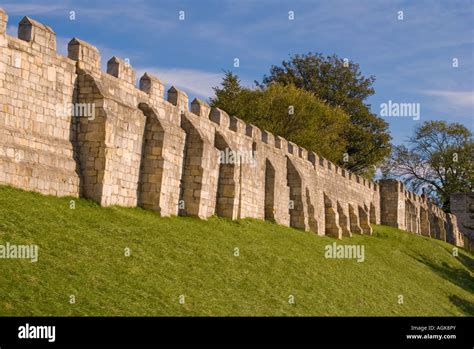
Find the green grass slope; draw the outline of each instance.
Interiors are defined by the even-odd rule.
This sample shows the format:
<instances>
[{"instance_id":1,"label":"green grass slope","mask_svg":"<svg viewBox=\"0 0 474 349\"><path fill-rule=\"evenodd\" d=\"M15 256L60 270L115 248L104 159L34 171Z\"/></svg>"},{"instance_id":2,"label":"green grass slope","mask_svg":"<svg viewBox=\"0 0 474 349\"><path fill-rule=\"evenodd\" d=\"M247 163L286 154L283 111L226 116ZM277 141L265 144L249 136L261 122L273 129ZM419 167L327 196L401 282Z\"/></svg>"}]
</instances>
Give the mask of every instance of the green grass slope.
<instances>
[{"instance_id":1,"label":"green grass slope","mask_svg":"<svg viewBox=\"0 0 474 349\"><path fill-rule=\"evenodd\" d=\"M453 246L443 242L418 236L383 226L374 226L374 236L356 236L337 241L338 244L363 244L365 249L365 261L360 263L353 259L325 259L325 246L337 240L257 220L232 221L216 218L205 221L184 217L161 218L155 213L136 208L102 208L87 200L76 199L76 209L69 209L70 198L49 197L0 186L0 244L39 244L39 260L0 259L0 315L203 315L207 316L230 315L396 315L474 315L473 255L460 249L458 258L452 255ZM70 295L75 295L76 304L70 304ZM125 248L131 249L131 256L125 256ZM234 256L235 248L239 248L240 256ZM289 302L290 295L294 296L294 305ZM399 295L403 295L403 304L399 304ZM180 303L180 295L184 295L184 304Z\"/></svg>"}]
</instances>

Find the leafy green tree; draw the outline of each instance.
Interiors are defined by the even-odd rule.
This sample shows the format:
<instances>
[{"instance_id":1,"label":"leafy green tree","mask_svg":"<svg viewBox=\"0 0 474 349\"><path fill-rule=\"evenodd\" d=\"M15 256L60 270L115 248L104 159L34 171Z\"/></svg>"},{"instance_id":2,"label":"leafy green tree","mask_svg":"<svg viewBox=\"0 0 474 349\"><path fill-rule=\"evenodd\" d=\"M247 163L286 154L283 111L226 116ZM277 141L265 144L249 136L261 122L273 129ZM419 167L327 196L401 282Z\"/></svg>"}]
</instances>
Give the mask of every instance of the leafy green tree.
<instances>
[{"instance_id":1,"label":"leafy green tree","mask_svg":"<svg viewBox=\"0 0 474 349\"><path fill-rule=\"evenodd\" d=\"M391 156L382 167L382 173L385 178L392 177L402 178L406 185L418 192L424 191L428 195L432 197L448 212L450 211L450 194L457 192L471 192L474 188L474 144L471 132L463 125L456 123L448 123L444 121L427 121L415 129L414 134L409 140L409 148L403 145L394 147Z\"/></svg>"},{"instance_id":2,"label":"leafy green tree","mask_svg":"<svg viewBox=\"0 0 474 349\"><path fill-rule=\"evenodd\" d=\"M391 138L387 131L388 127L387 123L369 111L370 106L364 102L367 98L375 92L372 85L375 80L374 76L364 77L360 71L358 64L340 58L335 55L325 57L320 54L307 53L309 54L291 56L288 61L283 61L281 66L272 66L268 76L264 76L262 84L257 84L261 87L267 87L274 83L280 83L286 85L292 84L312 93L319 98L332 106L339 106L350 116L351 122L343 134L343 138L348 145L347 152L349 156L349 162L340 164L352 171L369 177L373 176L375 165L380 164L383 159L390 154L390 142Z\"/></svg>"},{"instance_id":3,"label":"leafy green tree","mask_svg":"<svg viewBox=\"0 0 474 349\"><path fill-rule=\"evenodd\" d=\"M221 87L215 87L215 96L211 101L212 106L220 108L233 115L272 133L283 137L305 148L316 152L334 162L340 162L347 147L346 143L342 136L349 122L349 118L342 109L329 106L309 92L291 85L286 86L276 83L264 89L252 89L241 87L238 77L230 72L226 72Z\"/></svg>"}]
</instances>

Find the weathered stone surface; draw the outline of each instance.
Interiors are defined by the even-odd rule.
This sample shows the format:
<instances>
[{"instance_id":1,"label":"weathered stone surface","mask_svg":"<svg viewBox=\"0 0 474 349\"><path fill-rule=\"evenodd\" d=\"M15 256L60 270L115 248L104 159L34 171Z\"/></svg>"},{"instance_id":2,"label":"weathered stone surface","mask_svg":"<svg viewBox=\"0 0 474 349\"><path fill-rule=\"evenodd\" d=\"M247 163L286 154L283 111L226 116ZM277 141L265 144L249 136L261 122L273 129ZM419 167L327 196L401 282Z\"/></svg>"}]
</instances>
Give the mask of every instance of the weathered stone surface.
<instances>
[{"instance_id":1,"label":"weathered stone surface","mask_svg":"<svg viewBox=\"0 0 474 349\"><path fill-rule=\"evenodd\" d=\"M51 28L28 17L24 17L19 23L18 32L18 38L25 41L29 42L33 44L37 44L38 49L43 52L47 53L47 49L48 50L56 51L56 36L54 32Z\"/></svg>"},{"instance_id":2,"label":"weathered stone surface","mask_svg":"<svg viewBox=\"0 0 474 349\"><path fill-rule=\"evenodd\" d=\"M462 234L459 235L465 237L465 247L472 251L474 250L474 193L453 193L450 198L451 206L451 210L452 214L450 218L452 221L456 220L458 229ZM456 238L459 238L455 231L451 233L452 237L451 238L453 242L450 243L458 244ZM451 225L455 227L455 223Z\"/></svg>"},{"instance_id":3,"label":"weathered stone surface","mask_svg":"<svg viewBox=\"0 0 474 349\"><path fill-rule=\"evenodd\" d=\"M114 56L107 63L107 73L115 77L123 80L130 83L134 84L135 82L136 75L134 71L128 62Z\"/></svg>"},{"instance_id":4,"label":"weathered stone surface","mask_svg":"<svg viewBox=\"0 0 474 349\"><path fill-rule=\"evenodd\" d=\"M8 16L4 10L0 8L0 34L5 34L8 21Z\"/></svg>"}]
</instances>

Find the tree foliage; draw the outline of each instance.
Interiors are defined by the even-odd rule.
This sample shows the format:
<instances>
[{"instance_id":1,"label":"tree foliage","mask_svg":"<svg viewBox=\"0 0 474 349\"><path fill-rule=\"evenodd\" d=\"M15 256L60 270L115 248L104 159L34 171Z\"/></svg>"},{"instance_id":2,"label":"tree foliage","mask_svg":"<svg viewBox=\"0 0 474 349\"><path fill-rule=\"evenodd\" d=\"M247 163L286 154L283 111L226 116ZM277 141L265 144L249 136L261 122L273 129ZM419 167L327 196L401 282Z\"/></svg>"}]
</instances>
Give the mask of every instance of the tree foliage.
<instances>
[{"instance_id":1,"label":"tree foliage","mask_svg":"<svg viewBox=\"0 0 474 349\"><path fill-rule=\"evenodd\" d=\"M340 163L351 171L371 177L375 165L380 164L383 159L390 154L390 137L387 130L388 126L384 120L369 111L370 106L364 102L370 95L375 94L372 85L375 80L374 76L364 77L361 72L358 64L340 58L335 55L325 57L320 54L309 53L304 55L294 55L287 61L283 61L281 66L272 66L269 75L264 77L262 85L257 83L260 87L267 87L274 83L287 85L291 84L310 92L331 106L340 106L350 117L351 122L346 128L342 138L347 145L347 152L349 156L349 163Z\"/></svg>"},{"instance_id":2,"label":"tree foliage","mask_svg":"<svg viewBox=\"0 0 474 349\"><path fill-rule=\"evenodd\" d=\"M229 113L272 133L285 138L305 148L316 152L334 162L340 162L347 147L347 143L342 137L349 122L349 117L342 109L329 106L309 92L292 85L285 86L278 83L273 84L267 88L250 89L241 86L238 77L230 72L226 72L221 87L215 87L215 97L211 99L211 105L222 109Z\"/></svg>"},{"instance_id":3,"label":"tree foliage","mask_svg":"<svg viewBox=\"0 0 474 349\"><path fill-rule=\"evenodd\" d=\"M446 211L450 211L450 194L457 192L469 192L473 190L474 176L474 144L471 132L463 125L456 123L448 123L444 121L427 121L415 129L414 134L409 140L410 148L402 145L394 147L391 156L382 167L383 177L400 177L409 187L418 192L423 191L435 199Z\"/></svg>"}]
</instances>

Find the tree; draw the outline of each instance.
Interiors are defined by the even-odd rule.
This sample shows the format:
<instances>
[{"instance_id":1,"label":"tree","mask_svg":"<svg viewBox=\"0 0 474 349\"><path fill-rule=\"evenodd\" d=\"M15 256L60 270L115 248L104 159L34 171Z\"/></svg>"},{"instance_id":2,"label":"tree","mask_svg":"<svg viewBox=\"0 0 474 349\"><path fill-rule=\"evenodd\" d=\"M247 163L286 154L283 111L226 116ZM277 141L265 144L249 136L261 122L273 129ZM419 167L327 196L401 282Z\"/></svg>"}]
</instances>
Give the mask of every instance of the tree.
<instances>
[{"instance_id":1,"label":"tree","mask_svg":"<svg viewBox=\"0 0 474 349\"><path fill-rule=\"evenodd\" d=\"M463 125L456 123L448 123L444 121L427 121L415 129L414 134L409 140L410 149L403 145L394 147L391 156L382 167L383 177L399 177L410 187L417 192L423 191L437 201L445 211L450 212L450 194L457 192L469 192L473 190L474 176L474 144L471 132Z\"/></svg>"},{"instance_id":2,"label":"tree","mask_svg":"<svg viewBox=\"0 0 474 349\"><path fill-rule=\"evenodd\" d=\"M375 80L374 76L364 77L360 71L358 64L339 58L335 55L324 57L320 54L307 53L309 54L291 56L289 61L282 61L282 66L271 66L270 75L264 76L262 84L256 83L260 87L267 87L274 83L280 83L286 85L291 84L310 92L330 105L341 107L350 117L351 123L344 132L343 138L348 145L347 152L349 156L349 162L340 164L354 172L371 177L377 164L390 154L390 142L391 138L387 131L388 127L387 122L370 112L370 105L363 103L367 98L375 92L372 85Z\"/></svg>"},{"instance_id":3,"label":"tree","mask_svg":"<svg viewBox=\"0 0 474 349\"><path fill-rule=\"evenodd\" d=\"M332 161L337 162L341 160L346 149L347 145L342 136L349 123L349 118L342 109L331 107L318 99L311 93L292 85L285 86L277 83L263 89L253 89L242 87L237 76L227 71L220 87L214 87L215 97L211 99L211 105L222 109L229 113L276 135L283 137L309 150L314 151Z\"/></svg>"},{"instance_id":4,"label":"tree","mask_svg":"<svg viewBox=\"0 0 474 349\"><path fill-rule=\"evenodd\" d=\"M246 106L241 103L243 99L241 97L245 90L241 85L238 76L233 74L231 71L224 71L224 76L221 83L221 87L213 87L215 97L210 98L210 105L221 109L226 111L230 115L241 115L240 111Z\"/></svg>"}]
</instances>

